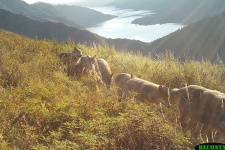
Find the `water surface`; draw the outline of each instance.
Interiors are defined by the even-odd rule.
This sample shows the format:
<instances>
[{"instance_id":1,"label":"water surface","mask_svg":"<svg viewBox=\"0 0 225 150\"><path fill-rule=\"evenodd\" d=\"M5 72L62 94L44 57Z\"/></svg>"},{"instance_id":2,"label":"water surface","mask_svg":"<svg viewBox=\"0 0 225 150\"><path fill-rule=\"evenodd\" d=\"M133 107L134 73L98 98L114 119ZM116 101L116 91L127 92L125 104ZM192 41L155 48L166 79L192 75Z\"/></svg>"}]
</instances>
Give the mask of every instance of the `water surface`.
<instances>
[{"instance_id":1,"label":"water surface","mask_svg":"<svg viewBox=\"0 0 225 150\"><path fill-rule=\"evenodd\" d=\"M179 24L169 23L160 25L160 24L144 26L132 24L131 22L136 19L148 15L154 15L154 13L149 11L136 11L128 9L123 10L119 9L117 9L114 7L93 7L90 9L94 9L105 14L109 14L117 16L116 18L97 24L92 27L86 29L101 36L108 38L116 39L117 38L122 38L139 40L145 42L151 42L179 29L185 26L181 24Z\"/></svg>"}]
</instances>

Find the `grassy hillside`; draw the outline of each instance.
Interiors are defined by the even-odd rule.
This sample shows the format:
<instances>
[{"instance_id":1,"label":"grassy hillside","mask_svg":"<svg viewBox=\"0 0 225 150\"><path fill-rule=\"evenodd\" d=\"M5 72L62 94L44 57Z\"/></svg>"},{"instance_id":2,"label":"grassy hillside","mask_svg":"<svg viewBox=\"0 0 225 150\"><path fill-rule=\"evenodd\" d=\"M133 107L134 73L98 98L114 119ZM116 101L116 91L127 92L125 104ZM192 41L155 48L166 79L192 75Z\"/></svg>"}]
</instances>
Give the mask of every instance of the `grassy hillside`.
<instances>
[{"instance_id":1,"label":"grassy hillside","mask_svg":"<svg viewBox=\"0 0 225 150\"><path fill-rule=\"evenodd\" d=\"M107 91L103 85L97 83L94 77L68 78L65 74L58 58L59 53L65 51L71 51L75 45L71 40L66 43L59 43L55 41L42 41L34 40L8 32L0 30L0 117L0 149L66 149L160 149L192 149L196 144L201 142L200 139L194 139L190 137L190 133L194 130L195 123L191 121L186 128L188 130L186 138L183 136L180 128L175 122L175 117L178 113L175 105L170 109L162 107L166 119L165 123L163 119L160 106L152 105L138 104L131 99L125 99L119 102L120 98L116 95L116 88L113 84L111 91ZM159 84L163 84L168 81L171 82L171 87L180 87L186 84L198 84L212 89L216 89L225 92L225 68L224 64L219 61L214 64L205 61L199 62L188 60L181 64L170 54L160 55L156 61L150 57L144 57L132 53L118 52L111 48L98 46L87 47L83 45L76 45L82 50L84 55L97 55L97 57L106 59L110 65L112 70L116 74L122 72L132 73L136 75L142 75L143 78ZM224 137L220 133L216 137L216 142L224 142Z\"/></svg>"}]
</instances>

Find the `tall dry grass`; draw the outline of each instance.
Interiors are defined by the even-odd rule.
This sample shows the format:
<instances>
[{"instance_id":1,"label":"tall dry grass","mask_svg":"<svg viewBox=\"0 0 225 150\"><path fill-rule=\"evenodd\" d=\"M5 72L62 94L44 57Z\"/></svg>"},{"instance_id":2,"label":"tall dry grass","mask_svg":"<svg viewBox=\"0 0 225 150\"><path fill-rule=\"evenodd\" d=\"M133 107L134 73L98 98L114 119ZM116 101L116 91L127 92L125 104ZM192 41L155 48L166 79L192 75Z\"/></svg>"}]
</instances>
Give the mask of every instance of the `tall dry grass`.
<instances>
[{"instance_id":1,"label":"tall dry grass","mask_svg":"<svg viewBox=\"0 0 225 150\"><path fill-rule=\"evenodd\" d=\"M79 79L67 77L59 60L58 56L61 52L70 51L76 46L82 50L84 55L97 55L97 58L103 58L107 60L111 67L112 71L116 74L123 72L132 73L135 75L140 75L145 79L160 84L167 82L171 82L171 88L184 86L186 84L196 84L221 91L225 93L225 68L223 63L219 61L213 64L205 60L199 62L188 59L182 63L180 62L169 52L163 55L159 55L157 60L150 57L143 57L139 54L123 52L118 52L113 48L98 46L94 44L91 48L84 45L76 45L71 40L66 43L61 43L45 40L41 41L33 40L1 30L0 31L0 120L1 124L0 129L0 148L3 149L191 149L196 144L200 142L200 139L193 139L190 134L194 127L194 122L190 122L187 127L188 132L185 138L180 128L176 123L175 118L178 113L175 105L171 108L162 108L166 117L166 122L163 120L160 107L156 105L148 106L144 104L137 104L131 99L124 99L121 103L116 93L116 88L114 84L111 91L107 91L104 85L96 84L95 78L91 77L83 77ZM219 134L216 138L217 142L222 141L223 135Z\"/></svg>"}]
</instances>

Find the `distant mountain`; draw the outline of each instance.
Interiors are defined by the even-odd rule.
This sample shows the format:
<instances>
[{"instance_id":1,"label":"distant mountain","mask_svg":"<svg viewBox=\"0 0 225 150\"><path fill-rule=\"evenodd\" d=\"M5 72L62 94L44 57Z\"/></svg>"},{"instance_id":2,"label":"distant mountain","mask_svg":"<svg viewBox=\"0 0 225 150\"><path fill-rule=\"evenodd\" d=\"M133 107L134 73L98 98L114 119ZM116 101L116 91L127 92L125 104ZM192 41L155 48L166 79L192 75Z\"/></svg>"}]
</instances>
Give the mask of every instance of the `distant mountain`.
<instances>
[{"instance_id":1,"label":"distant mountain","mask_svg":"<svg viewBox=\"0 0 225 150\"><path fill-rule=\"evenodd\" d=\"M38 11L38 10L31 7L30 5L23 1L19 0L0 0L0 5L1 9L9 10L9 11L19 14L23 14L27 16L37 16L42 14L42 13Z\"/></svg>"},{"instance_id":2,"label":"distant mountain","mask_svg":"<svg viewBox=\"0 0 225 150\"><path fill-rule=\"evenodd\" d=\"M67 4L74 5L75 5L87 7L102 7L112 2L113 1L115 0L77 0L79 1L74 1Z\"/></svg>"},{"instance_id":3,"label":"distant mountain","mask_svg":"<svg viewBox=\"0 0 225 150\"><path fill-rule=\"evenodd\" d=\"M91 26L104 21L111 19L116 16L108 15L106 15L96 11L97 10L92 10L88 8L80 7L76 6L58 5L60 6L43 3L37 3L30 5L25 2L21 0L0 0L0 8L3 9L10 11L17 14L22 14L30 18L35 19L41 21L45 21L60 22L74 27L83 28L89 26Z\"/></svg>"},{"instance_id":4,"label":"distant mountain","mask_svg":"<svg viewBox=\"0 0 225 150\"><path fill-rule=\"evenodd\" d=\"M208 17L216 15L220 13L225 10L225 1L221 0L139 0L141 1L133 0L125 0L121 1L117 0L114 2L110 4L112 5L116 5L116 7L123 8L138 10L150 10L156 13L155 15L152 15L137 19L132 22L132 23L142 25L160 24L165 23L180 23L188 25L195 22L205 18Z\"/></svg>"},{"instance_id":5,"label":"distant mountain","mask_svg":"<svg viewBox=\"0 0 225 150\"><path fill-rule=\"evenodd\" d=\"M0 2L0 9L3 9L8 10L6 6Z\"/></svg>"},{"instance_id":6,"label":"distant mountain","mask_svg":"<svg viewBox=\"0 0 225 150\"><path fill-rule=\"evenodd\" d=\"M2 9L8 10L14 13L18 14L22 14L30 18L35 19L41 21L46 21L61 22L65 24L70 25L76 27L82 27L76 23L71 21L67 19L62 15L56 12L53 12L51 8L48 12L47 12L34 7L21 0L0 0L0 6ZM2 4L4 7L4 8L2 7L1 6Z\"/></svg>"},{"instance_id":7,"label":"distant mountain","mask_svg":"<svg viewBox=\"0 0 225 150\"><path fill-rule=\"evenodd\" d=\"M91 45L94 43L102 45L114 46L118 50L122 50L139 51L144 52L148 50L150 44L138 41L132 40L120 39L122 40L116 39L117 40L111 39L107 39L96 34L90 32L86 30L81 29L65 25L61 23L47 22L42 22L35 20L29 18L19 14L15 14L5 10L0 9L0 28L6 30L22 35L29 36L27 37L33 38L37 37L39 39L49 39L51 40L56 39L59 41L66 41L70 39L74 40L77 43L85 44L87 45Z\"/></svg>"},{"instance_id":8,"label":"distant mountain","mask_svg":"<svg viewBox=\"0 0 225 150\"><path fill-rule=\"evenodd\" d=\"M95 24L109 20L117 16L107 15L106 15L97 11L87 8L76 6L61 5L57 5L55 6L54 6L58 12L59 12L71 20L78 23L83 27L89 27L94 25Z\"/></svg>"},{"instance_id":9,"label":"distant mountain","mask_svg":"<svg viewBox=\"0 0 225 150\"><path fill-rule=\"evenodd\" d=\"M211 61L215 61L218 57L219 56L225 63L225 11L218 15L211 17L205 19L192 24L166 36L162 38L151 43L150 49L151 53L165 53L166 50L173 51L176 56L181 57L185 55L190 57L194 57L197 61L202 59L202 57L206 58Z\"/></svg>"}]
</instances>

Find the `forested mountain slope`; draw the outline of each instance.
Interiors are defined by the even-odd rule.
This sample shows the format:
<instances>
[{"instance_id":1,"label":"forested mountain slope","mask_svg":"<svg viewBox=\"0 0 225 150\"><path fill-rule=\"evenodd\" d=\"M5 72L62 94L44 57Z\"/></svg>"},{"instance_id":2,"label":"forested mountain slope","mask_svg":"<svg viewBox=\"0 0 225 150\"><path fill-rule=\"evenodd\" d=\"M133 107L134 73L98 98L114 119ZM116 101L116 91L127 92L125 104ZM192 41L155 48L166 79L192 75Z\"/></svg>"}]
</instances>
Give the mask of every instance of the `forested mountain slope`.
<instances>
[{"instance_id":1,"label":"forested mountain slope","mask_svg":"<svg viewBox=\"0 0 225 150\"><path fill-rule=\"evenodd\" d=\"M222 12L222 13L213 17L208 18L192 24L166 36L160 39L153 42L152 41L151 47L150 49L151 53L163 53L168 50L169 51L173 51L176 56L181 57L185 55L188 56L193 57L197 60L201 60L203 57L209 59L207 60L213 61L217 59L218 57L224 61L225 63L225 12Z\"/></svg>"}]
</instances>

